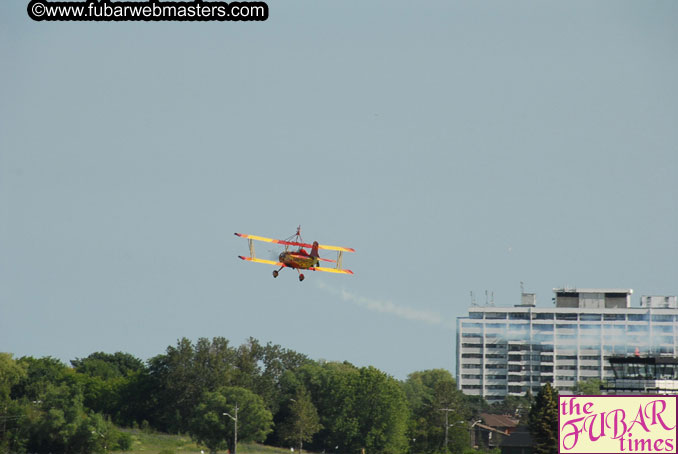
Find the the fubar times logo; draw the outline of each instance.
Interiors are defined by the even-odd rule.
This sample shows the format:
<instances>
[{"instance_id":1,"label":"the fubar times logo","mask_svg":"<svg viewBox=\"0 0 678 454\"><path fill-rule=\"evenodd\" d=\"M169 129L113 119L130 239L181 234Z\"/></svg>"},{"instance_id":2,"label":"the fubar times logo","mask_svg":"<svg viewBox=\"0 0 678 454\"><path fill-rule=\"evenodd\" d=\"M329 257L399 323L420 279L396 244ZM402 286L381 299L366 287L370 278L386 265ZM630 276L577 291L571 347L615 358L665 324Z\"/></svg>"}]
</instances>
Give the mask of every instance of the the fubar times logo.
<instances>
[{"instance_id":1,"label":"the fubar times logo","mask_svg":"<svg viewBox=\"0 0 678 454\"><path fill-rule=\"evenodd\" d=\"M564 454L628 454L632 453L649 454L678 454L677 431L676 427L678 416L677 396L642 395L626 396L559 396L559 453Z\"/></svg>"}]
</instances>

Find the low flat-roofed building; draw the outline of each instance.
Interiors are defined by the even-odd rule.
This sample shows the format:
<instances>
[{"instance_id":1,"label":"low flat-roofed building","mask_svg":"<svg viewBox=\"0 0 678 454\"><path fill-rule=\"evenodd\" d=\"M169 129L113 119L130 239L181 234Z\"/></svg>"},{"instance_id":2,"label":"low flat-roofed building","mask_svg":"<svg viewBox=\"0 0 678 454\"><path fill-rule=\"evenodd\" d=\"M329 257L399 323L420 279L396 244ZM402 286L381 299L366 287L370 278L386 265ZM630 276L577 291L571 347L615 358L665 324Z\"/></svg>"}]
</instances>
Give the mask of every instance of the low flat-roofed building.
<instances>
[{"instance_id":1,"label":"low flat-roofed building","mask_svg":"<svg viewBox=\"0 0 678 454\"><path fill-rule=\"evenodd\" d=\"M625 357L617 356L609 358L614 377L607 380L604 389L608 394L678 394L678 358L665 356L647 356L643 357L634 355Z\"/></svg>"}]
</instances>

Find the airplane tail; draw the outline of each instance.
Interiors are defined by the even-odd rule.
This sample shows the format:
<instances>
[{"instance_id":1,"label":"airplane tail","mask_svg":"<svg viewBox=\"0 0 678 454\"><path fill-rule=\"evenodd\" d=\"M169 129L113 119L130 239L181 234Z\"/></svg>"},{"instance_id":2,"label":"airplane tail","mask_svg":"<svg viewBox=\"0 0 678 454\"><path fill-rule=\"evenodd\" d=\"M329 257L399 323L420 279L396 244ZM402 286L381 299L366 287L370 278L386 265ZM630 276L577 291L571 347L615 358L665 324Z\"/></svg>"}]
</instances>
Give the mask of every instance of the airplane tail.
<instances>
[{"instance_id":1,"label":"airplane tail","mask_svg":"<svg viewBox=\"0 0 678 454\"><path fill-rule=\"evenodd\" d=\"M319 247L319 243L316 241L314 241L312 246L312 250L310 256L315 258L319 257L318 249Z\"/></svg>"}]
</instances>

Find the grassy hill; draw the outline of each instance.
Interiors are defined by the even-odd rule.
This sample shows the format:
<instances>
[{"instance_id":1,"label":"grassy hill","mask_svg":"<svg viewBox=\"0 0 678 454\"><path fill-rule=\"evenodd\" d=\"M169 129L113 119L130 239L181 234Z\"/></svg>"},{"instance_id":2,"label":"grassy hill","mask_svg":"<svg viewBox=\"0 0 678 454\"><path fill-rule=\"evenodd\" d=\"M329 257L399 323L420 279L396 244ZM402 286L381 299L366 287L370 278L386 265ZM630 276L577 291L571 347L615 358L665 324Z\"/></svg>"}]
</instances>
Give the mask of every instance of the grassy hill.
<instances>
[{"instance_id":1,"label":"grassy hill","mask_svg":"<svg viewBox=\"0 0 678 454\"><path fill-rule=\"evenodd\" d=\"M178 454L199 453L203 450L208 453L208 449L195 443L188 435L171 435L159 433L150 433L139 430L131 429L123 429L123 431L130 435L133 441L131 450L126 452L130 454ZM238 454L290 454L289 449L278 448L256 444L244 443L238 443Z\"/></svg>"}]
</instances>

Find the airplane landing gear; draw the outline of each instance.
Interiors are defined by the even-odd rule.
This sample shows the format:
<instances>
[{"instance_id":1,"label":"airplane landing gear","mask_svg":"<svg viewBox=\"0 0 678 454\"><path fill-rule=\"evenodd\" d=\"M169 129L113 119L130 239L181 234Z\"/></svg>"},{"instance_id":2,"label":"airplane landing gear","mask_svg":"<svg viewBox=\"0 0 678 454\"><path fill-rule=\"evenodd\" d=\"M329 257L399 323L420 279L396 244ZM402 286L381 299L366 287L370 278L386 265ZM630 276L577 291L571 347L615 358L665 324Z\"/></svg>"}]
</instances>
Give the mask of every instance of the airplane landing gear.
<instances>
[{"instance_id":1,"label":"airplane landing gear","mask_svg":"<svg viewBox=\"0 0 678 454\"><path fill-rule=\"evenodd\" d=\"M304 280L305 277L304 274L299 274L299 280L300 282Z\"/></svg>"},{"instance_id":2,"label":"airplane landing gear","mask_svg":"<svg viewBox=\"0 0 678 454\"><path fill-rule=\"evenodd\" d=\"M274 270L273 273L272 272L274 278L277 278L279 273L277 270Z\"/></svg>"}]
</instances>

